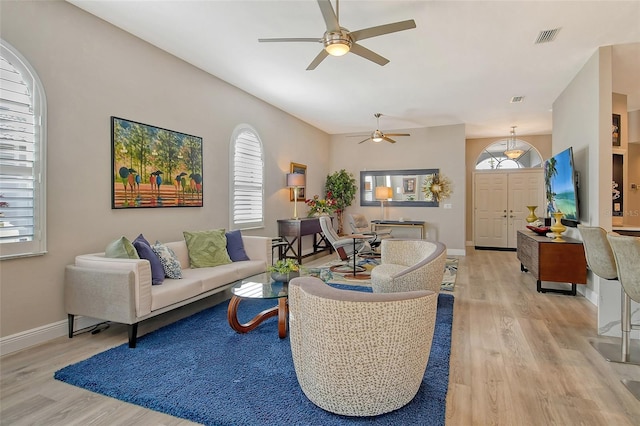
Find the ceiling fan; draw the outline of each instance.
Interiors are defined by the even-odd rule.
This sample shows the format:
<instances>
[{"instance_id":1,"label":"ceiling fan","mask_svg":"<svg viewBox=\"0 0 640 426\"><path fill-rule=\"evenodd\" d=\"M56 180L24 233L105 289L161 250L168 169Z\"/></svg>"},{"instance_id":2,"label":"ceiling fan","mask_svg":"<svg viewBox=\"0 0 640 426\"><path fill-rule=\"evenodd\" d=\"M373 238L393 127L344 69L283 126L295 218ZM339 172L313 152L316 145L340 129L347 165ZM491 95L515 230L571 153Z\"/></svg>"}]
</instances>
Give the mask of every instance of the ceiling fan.
<instances>
[{"instance_id":1,"label":"ceiling fan","mask_svg":"<svg viewBox=\"0 0 640 426\"><path fill-rule=\"evenodd\" d=\"M324 48L315 58L306 69L313 70L329 55L336 56L341 56L350 52L383 66L387 64L389 60L366 48L356 43L361 40L395 32L416 28L415 20L407 20L363 29L351 32L339 24L339 0L336 0L336 12L333 8L330 0L317 0L327 28L322 38L262 38L257 40L260 42L315 42L324 44Z\"/></svg>"},{"instance_id":2,"label":"ceiling fan","mask_svg":"<svg viewBox=\"0 0 640 426\"><path fill-rule=\"evenodd\" d=\"M374 114L377 120L377 126L375 131L367 138L359 142L359 144L363 143L369 140L376 142L386 141L390 143L396 143L396 141L388 137L391 136L410 136L410 134L404 133L388 133L386 134L379 130L379 118L383 114L379 113Z\"/></svg>"}]
</instances>

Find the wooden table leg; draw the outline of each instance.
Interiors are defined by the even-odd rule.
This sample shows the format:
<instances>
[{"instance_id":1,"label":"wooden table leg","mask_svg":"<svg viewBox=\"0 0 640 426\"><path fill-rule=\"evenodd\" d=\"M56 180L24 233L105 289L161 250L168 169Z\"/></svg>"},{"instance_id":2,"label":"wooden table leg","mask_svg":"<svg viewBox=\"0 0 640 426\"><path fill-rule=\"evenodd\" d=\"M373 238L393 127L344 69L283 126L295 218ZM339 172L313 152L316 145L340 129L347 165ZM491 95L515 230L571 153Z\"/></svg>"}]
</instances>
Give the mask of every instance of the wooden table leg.
<instances>
[{"instance_id":1,"label":"wooden table leg","mask_svg":"<svg viewBox=\"0 0 640 426\"><path fill-rule=\"evenodd\" d=\"M288 303L287 298L283 297L278 299L278 307L277 305L278 313L278 330L280 338L285 338L287 335L287 329L288 307Z\"/></svg>"},{"instance_id":2,"label":"wooden table leg","mask_svg":"<svg viewBox=\"0 0 640 426\"><path fill-rule=\"evenodd\" d=\"M255 328L266 319L278 315L279 306L267 309L259 313L247 323L243 324L239 322L237 315L238 306L242 298L233 295L229 303L228 312L228 321L232 329L240 333L247 333Z\"/></svg>"}]
</instances>

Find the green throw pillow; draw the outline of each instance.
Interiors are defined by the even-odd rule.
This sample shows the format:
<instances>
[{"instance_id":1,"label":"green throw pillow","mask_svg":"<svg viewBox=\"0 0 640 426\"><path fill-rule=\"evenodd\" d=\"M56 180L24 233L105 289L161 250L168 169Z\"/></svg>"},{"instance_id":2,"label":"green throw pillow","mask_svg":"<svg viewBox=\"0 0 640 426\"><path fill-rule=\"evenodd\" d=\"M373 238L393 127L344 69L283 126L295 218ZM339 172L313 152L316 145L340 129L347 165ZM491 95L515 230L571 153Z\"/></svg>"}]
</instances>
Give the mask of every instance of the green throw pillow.
<instances>
[{"instance_id":1,"label":"green throw pillow","mask_svg":"<svg viewBox=\"0 0 640 426\"><path fill-rule=\"evenodd\" d=\"M118 239L108 244L105 250L105 257L112 258L139 259L137 251L133 245L126 237L123 236Z\"/></svg>"},{"instance_id":2,"label":"green throw pillow","mask_svg":"<svg viewBox=\"0 0 640 426\"><path fill-rule=\"evenodd\" d=\"M229 256L226 249L226 238L224 229L215 229L215 230L192 232L184 231L183 234L186 242L191 268L211 267L231 263Z\"/></svg>"}]
</instances>

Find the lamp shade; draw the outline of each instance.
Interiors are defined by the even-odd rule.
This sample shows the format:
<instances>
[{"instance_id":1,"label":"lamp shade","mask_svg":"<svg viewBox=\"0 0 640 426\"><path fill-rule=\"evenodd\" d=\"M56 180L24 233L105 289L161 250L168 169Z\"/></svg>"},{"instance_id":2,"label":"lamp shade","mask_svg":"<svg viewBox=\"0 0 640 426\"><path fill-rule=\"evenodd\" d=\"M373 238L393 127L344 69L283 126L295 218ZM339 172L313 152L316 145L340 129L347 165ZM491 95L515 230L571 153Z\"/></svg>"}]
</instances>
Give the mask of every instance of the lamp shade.
<instances>
[{"instance_id":1,"label":"lamp shade","mask_svg":"<svg viewBox=\"0 0 640 426\"><path fill-rule=\"evenodd\" d=\"M287 187L304 187L305 185L305 176L304 174L296 173L289 173L286 175L286 179Z\"/></svg>"},{"instance_id":2,"label":"lamp shade","mask_svg":"<svg viewBox=\"0 0 640 426\"><path fill-rule=\"evenodd\" d=\"M375 194L375 198L378 200L386 200L393 197L392 187L386 187L380 186L382 187L376 187Z\"/></svg>"}]
</instances>

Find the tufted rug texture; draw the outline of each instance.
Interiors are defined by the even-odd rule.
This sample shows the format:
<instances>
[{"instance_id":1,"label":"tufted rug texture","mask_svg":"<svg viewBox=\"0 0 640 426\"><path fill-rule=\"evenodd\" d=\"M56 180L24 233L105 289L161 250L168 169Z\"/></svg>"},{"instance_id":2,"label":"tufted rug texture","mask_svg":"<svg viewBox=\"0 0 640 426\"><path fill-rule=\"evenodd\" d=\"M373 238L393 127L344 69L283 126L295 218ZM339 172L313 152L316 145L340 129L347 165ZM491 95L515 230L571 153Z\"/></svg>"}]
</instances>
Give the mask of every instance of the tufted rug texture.
<instances>
[{"instance_id":1,"label":"tufted rug texture","mask_svg":"<svg viewBox=\"0 0 640 426\"><path fill-rule=\"evenodd\" d=\"M445 406L448 383L454 297L448 294L439 294L435 332L429 362L420 390L414 400L401 409L377 417L355 418L332 414L317 407L306 398L297 382L288 338L278 339L277 317L270 318L248 334L238 334L231 329L227 321L227 303L220 304L138 338L137 348L129 349L126 343L55 372L56 379L82 388L177 417L207 425L347 425L356 424L379 425L445 425ZM247 321L260 311L273 306L275 302L243 300L240 306L241 321ZM371 291L369 287L336 285L340 288L363 291Z\"/></svg>"}]
</instances>

